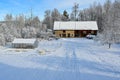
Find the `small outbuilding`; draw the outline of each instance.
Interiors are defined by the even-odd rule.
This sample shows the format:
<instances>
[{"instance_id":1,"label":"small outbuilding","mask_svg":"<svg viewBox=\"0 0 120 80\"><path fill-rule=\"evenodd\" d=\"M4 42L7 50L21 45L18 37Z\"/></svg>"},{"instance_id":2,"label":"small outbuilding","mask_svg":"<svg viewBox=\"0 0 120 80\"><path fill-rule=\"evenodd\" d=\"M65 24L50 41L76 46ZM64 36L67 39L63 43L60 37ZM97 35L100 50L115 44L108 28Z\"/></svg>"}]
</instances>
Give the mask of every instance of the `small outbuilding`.
<instances>
[{"instance_id":1,"label":"small outbuilding","mask_svg":"<svg viewBox=\"0 0 120 80\"><path fill-rule=\"evenodd\" d=\"M38 46L38 42L37 39L14 39L12 43L12 47L15 48L36 48Z\"/></svg>"}]
</instances>

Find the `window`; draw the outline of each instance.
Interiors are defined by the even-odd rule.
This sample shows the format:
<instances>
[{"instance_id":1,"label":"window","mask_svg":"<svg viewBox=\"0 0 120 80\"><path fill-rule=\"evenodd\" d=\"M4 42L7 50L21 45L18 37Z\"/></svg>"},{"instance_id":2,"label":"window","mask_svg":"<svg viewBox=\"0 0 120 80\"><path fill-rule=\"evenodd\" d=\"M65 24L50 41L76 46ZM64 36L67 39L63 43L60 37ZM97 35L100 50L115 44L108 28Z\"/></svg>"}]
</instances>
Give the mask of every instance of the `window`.
<instances>
[{"instance_id":1,"label":"window","mask_svg":"<svg viewBox=\"0 0 120 80\"><path fill-rule=\"evenodd\" d=\"M73 37L73 34L70 35Z\"/></svg>"},{"instance_id":2,"label":"window","mask_svg":"<svg viewBox=\"0 0 120 80\"><path fill-rule=\"evenodd\" d=\"M83 31L82 33L82 37L86 37L87 33L87 31Z\"/></svg>"},{"instance_id":3,"label":"window","mask_svg":"<svg viewBox=\"0 0 120 80\"><path fill-rule=\"evenodd\" d=\"M64 33L67 31L63 30L63 34Z\"/></svg>"},{"instance_id":4,"label":"window","mask_svg":"<svg viewBox=\"0 0 120 80\"><path fill-rule=\"evenodd\" d=\"M70 37L70 33L68 33L68 37Z\"/></svg>"},{"instance_id":5,"label":"window","mask_svg":"<svg viewBox=\"0 0 120 80\"><path fill-rule=\"evenodd\" d=\"M86 34L88 32L84 31L83 30L83 34Z\"/></svg>"},{"instance_id":6,"label":"window","mask_svg":"<svg viewBox=\"0 0 120 80\"><path fill-rule=\"evenodd\" d=\"M62 34L62 37L66 37L66 34Z\"/></svg>"},{"instance_id":7,"label":"window","mask_svg":"<svg viewBox=\"0 0 120 80\"><path fill-rule=\"evenodd\" d=\"M91 31L91 34L94 34L94 31Z\"/></svg>"}]
</instances>

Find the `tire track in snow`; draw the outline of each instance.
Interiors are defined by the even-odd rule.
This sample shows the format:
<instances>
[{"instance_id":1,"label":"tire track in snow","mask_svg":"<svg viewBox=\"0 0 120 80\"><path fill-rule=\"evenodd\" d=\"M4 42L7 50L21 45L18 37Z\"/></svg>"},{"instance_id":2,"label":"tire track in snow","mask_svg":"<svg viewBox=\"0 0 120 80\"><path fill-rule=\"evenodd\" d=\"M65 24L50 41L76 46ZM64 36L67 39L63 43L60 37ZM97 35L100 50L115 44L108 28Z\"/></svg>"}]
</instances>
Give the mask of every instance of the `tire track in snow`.
<instances>
[{"instance_id":1,"label":"tire track in snow","mask_svg":"<svg viewBox=\"0 0 120 80\"><path fill-rule=\"evenodd\" d=\"M65 56L66 56L64 61L63 64L64 65L66 70L67 70L71 73L74 73L73 77L77 78L75 79L80 79L80 74L79 63L77 62L79 62L77 58L76 51L75 52L76 45L73 46L72 44L68 43L64 43L65 52ZM65 65L66 65L66 66L65 67Z\"/></svg>"}]
</instances>

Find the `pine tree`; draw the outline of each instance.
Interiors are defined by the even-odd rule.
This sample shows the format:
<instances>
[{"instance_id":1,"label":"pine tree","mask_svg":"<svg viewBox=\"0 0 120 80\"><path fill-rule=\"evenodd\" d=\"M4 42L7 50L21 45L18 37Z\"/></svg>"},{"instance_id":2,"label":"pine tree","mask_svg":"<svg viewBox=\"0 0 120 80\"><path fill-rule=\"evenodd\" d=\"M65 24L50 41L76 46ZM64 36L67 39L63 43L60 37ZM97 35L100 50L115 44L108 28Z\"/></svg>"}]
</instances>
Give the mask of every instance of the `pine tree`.
<instances>
[{"instance_id":1,"label":"pine tree","mask_svg":"<svg viewBox=\"0 0 120 80\"><path fill-rule=\"evenodd\" d=\"M69 15L67 11L65 10L63 11L62 20L64 21L68 21L69 19Z\"/></svg>"}]
</instances>

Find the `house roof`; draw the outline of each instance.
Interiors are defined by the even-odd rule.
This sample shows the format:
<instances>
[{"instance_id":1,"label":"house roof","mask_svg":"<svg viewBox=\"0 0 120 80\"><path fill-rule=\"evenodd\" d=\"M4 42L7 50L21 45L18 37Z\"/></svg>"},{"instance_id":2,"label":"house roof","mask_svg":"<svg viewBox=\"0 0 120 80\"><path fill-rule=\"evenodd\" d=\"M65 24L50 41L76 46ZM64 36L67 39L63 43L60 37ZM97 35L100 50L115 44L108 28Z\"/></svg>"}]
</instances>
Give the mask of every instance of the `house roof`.
<instances>
[{"instance_id":1,"label":"house roof","mask_svg":"<svg viewBox=\"0 0 120 80\"><path fill-rule=\"evenodd\" d=\"M66 22L62 21L55 21L54 24L54 30L98 30L97 22L95 21L64 21Z\"/></svg>"},{"instance_id":2,"label":"house roof","mask_svg":"<svg viewBox=\"0 0 120 80\"><path fill-rule=\"evenodd\" d=\"M21 39L14 39L12 43L15 44L34 44L36 40L37 39L23 39L19 38Z\"/></svg>"}]
</instances>

